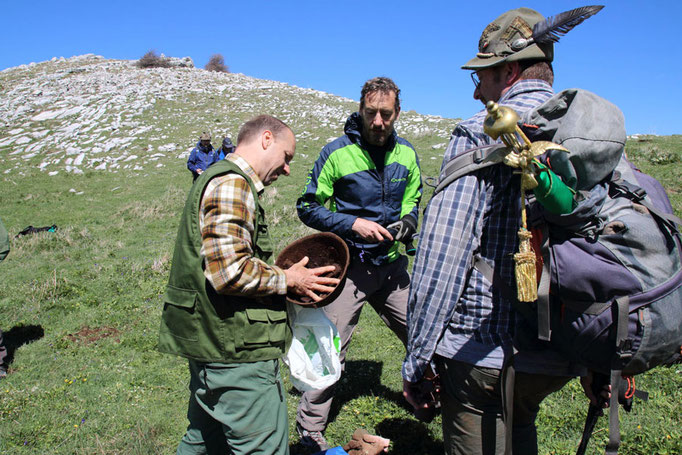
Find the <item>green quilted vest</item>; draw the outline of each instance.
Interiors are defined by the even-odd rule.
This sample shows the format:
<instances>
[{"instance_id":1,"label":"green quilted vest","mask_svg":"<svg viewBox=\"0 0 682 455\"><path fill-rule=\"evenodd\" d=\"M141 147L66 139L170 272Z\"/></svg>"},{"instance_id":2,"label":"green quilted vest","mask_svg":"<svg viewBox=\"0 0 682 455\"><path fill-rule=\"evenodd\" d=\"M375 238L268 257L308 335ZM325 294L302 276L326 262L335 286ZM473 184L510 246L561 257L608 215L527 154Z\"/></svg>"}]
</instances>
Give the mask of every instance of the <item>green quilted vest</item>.
<instances>
[{"instance_id":1,"label":"green quilted vest","mask_svg":"<svg viewBox=\"0 0 682 455\"><path fill-rule=\"evenodd\" d=\"M285 297L278 295L261 298L218 295L203 273L203 260L200 254L201 238L199 223L201 199L208 183L213 177L231 172L239 174L248 181L256 202L256 220L254 236L254 253L257 258L268 261L272 255L272 248L263 210L259 203L258 195L252 181L239 167L229 160L223 160L211 166L196 180L189 193L178 231L169 280L164 296L164 305L159 340L159 351L207 363L231 363L250 362L275 359L283 355L291 341L291 331L287 319Z\"/></svg>"},{"instance_id":2,"label":"green quilted vest","mask_svg":"<svg viewBox=\"0 0 682 455\"><path fill-rule=\"evenodd\" d=\"M10 242L8 233L0 219L0 261L4 260L8 254L10 250Z\"/></svg>"}]
</instances>

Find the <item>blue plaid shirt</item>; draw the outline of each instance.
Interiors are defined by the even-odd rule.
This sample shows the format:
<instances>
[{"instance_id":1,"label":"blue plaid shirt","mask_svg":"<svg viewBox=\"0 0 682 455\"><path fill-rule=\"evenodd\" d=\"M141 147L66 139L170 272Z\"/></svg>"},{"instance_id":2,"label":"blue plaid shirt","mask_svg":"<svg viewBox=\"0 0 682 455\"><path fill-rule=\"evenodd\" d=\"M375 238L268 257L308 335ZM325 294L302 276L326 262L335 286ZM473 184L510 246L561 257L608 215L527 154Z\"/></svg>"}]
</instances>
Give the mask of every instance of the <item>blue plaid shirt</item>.
<instances>
[{"instance_id":1,"label":"blue plaid shirt","mask_svg":"<svg viewBox=\"0 0 682 455\"><path fill-rule=\"evenodd\" d=\"M501 368L505 351L511 347L514 324L511 305L471 263L476 252L511 286L515 288L513 256L518 246L517 232L520 225L520 179L508 166L492 166L461 178L451 184L431 200L425 212L413 273L407 314L408 334L407 354L403 366L403 378L413 382L419 380L434 354L483 367ZM441 172L448 161L467 150L495 142L482 131L486 114L484 110L457 125L445 153ZM499 100L499 104L511 107L520 114L547 101L554 94L551 85L541 80L521 80L512 86Z\"/></svg>"}]
</instances>

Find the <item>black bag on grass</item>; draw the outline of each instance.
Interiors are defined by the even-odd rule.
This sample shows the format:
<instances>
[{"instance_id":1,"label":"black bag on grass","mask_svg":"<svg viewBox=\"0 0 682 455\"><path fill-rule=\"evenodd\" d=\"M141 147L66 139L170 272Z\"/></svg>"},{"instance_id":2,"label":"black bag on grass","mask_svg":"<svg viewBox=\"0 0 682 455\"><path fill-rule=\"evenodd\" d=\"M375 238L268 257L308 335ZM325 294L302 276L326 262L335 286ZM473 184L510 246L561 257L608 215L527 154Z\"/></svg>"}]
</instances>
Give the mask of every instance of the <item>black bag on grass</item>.
<instances>
[{"instance_id":1,"label":"black bag on grass","mask_svg":"<svg viewBox=\"0 0 682 455\"><path fill-rule=\"evenodd\" d=\"M58 226L54 225L49 226L39 227L37 228L31 225L25 228L16 235L15 238L19 238L19 237L31 234L42 232L56 232Z\"/></svg>"}]
</instances>

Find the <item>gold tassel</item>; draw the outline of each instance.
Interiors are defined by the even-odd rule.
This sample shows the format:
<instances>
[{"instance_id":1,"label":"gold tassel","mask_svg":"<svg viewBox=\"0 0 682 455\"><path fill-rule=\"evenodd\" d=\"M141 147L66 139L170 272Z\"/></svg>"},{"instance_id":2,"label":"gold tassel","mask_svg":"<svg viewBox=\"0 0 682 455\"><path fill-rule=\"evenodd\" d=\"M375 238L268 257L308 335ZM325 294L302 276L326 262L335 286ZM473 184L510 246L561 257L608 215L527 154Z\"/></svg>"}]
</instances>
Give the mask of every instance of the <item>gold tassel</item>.
<instances>
[{"instance_id":1,"label":"gold tassel","mask_svg":"<svg viewBox=\"0 0 682 455\"><path fill-rule=\"evenodd\" d=\"M515 275L517 284L518 300L522 302L532 302L537 300L536 256L532 249L530 241L532 234L523 226L518 232L520 243L518 253L514 254L515 268Z\"/></svg>"},{"instance_id":2,"label":"gold tassel","mask_svg":"<svg viewBox=\"0 0 682 455\"><path fill-rule=\"evenodd\" d=\"M530 242L532 235L527 226L525 203L526 192L533 189L538 185L531 168L531 163L534 158L550 148L564 149L558 145L543 141L532 143L518 126L519 116L513 109L505 106L498 106L494 101L489 101L486 106L488 113L484 122L484 132L494 139L501 139L507 147L507 154L503 157L502 162L511 167L520 169L521 179L520 197L521 217L521 227L518 232L519 240L519 252L514 254L515 268L515 274L517 285L517 299L522 302L532 302L537 300L537 280L536 257ZM518 141L517 133L523 143Z\"/></svg>"}]
</instances>

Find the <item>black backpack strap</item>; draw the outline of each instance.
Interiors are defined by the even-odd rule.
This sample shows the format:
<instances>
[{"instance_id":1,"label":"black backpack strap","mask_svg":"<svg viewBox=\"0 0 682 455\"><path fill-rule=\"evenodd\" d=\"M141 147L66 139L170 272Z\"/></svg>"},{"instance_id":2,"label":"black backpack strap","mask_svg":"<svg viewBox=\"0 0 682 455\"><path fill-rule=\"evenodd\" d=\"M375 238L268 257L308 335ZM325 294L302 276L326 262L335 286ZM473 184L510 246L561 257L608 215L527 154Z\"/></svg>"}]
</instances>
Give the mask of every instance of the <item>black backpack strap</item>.
<instances>
[{"instance_id":1,"label":"black backpack strap","mask_svg":"<svg viewBox=\"0 0 682 455\"><path fill-rule=\"evenodd\" d=\"M516 291L504 281L496 271L478 254L474 254L472 264L473 268L476 268L496 289L500 291L502 295L510 301L515 310L519 312L525 319L532 323L536 320L534 312L528 303L518 301Z\"/></svg>"},{"instance_id":2,"label":"black backpack strap","mask_svg":"<svg viewBox=\"0 0 682 455\"><path fill-rule=\"evenodd\" d=\"M605 455L617 455L620 444L619 411L619 391L622 379L621 370L612 370L611 375L611 395L609 407L609 440L606 447Z\"/></svg>"},{"instance_id":3,"label":"black backpack strap","mask_svg":"<svg viewBox=\"0 0 682 455\"><path fill-rule=\"evenodd\" d=\"M542 225L542 243L540 248L543 261L543 266L540 281L538 288L537 311L538 339L545 341L551 340L550 315L550 284L551 280L550 265L551 260L549 250L549 230L546 223Z\"/></svg>"},{"instance_id":4,"label":"black backpack strap","mask_svg":"<svg viewBox=\"0 0 682 455\"><path fill-rule=\"evenodd\" d=\"M476 252L473 257L472 266L478 270L491 284L501 292L503 296L512 301L517 301L516 292L506 283L505 283L492 267Z\"/></svg>"},{"instance_id":5,"label":"black backpack strap","mask_svg":"<svg viewBox=\"0 0 682 455\"><path fill-rule=\"evenodd\" d=\"M587 446L596 425L598 419L603 413L600 407L594 405L590 405L588 411L582 436L579 446L577 450L576 455L584 455L586 452Z\"/></svg>"},{"instance_id":6,"label":"black backpack strap","mask_svg":"<svg viewBox=\"0 0 682 455\"><path fill-rule=\"evenodd\" d=\"M512 346L511 352L505 352L505 356L501 373L501 388L502 406L503 420L505 427L505 448L504 455L512 455L513 447L512 443L513 427L513 411L515 379L515 374L514 359L517 353L516 348Z\"/></svg>"},{"instance_id":7,"label":"black backpack strap","mask_svg":"<svg viewBox=\"0 0 682 455\"><path fill-rule=\"evenodd\" d=\"M590 403L582 436L576 455L583 455L586 453L586 449L598 419L603 415L603 405L607 400L600 395L602 391L611 381L613 376L602 373L593 372L591 389L597 399L597 403L595 404Z\"/></svg>"},{"instance_id":8,"label":"black backpack strap","mask_svg":"<svg viewBox=\"0 0 682 455\"><path fill-rule=\"evenodd\" d=\"M605 455L617 455L621 440L619 424L619 398L622 380L622 370L611 370L611 395L609 407L609 440L606 447ZM628 335L629 299L628 295L616 299L614 309L617 313L614 318L616 322L616 354L621 364L627 363L626 359L632 356L632 347Z\"/></svg>"},{"instance_id":9,"label":"black backpack strap","mask_svg":"<svg viewBox=\"0 0 682 455\"><path fill-rule=\"evenodd\" d=\"M470 149L465 152L458 155L448 162L441 173L441 177L433 194L437 194L451 183L463 176L478 170L500 163L505 154L501 151L507 147L503 144L497 143L477 147Z\"/></svg>"},{"instance_id":10,"label":"black backpack strap","mask_svg":"<svg viewBox=\"0 0 682 455\"><path fill-rule=\"evenodd\" d=\"M616 323L616 355L618 358L621 365L625 365L633 355L632 350L632 340L628 337L629 331L629 296L626 295L615 299L615 304L612 308L616 313L613 319Z\"/></svg>"},{"instance_id":11,"label":"black backpack strap","mask_svg":"<svg viewBox=\"0 0 682 455\"><path fill-rule=\"evenodd\" d=\"M611 180L611 188L616 192L615 196L621 195L647 208L652 215L661 221L675 234L679 234L679 226L682 226L682 220L673 214L664 212L656 207L645 199L647 193L643 188L621 179Z\"/></svg>"}]
</instances>

